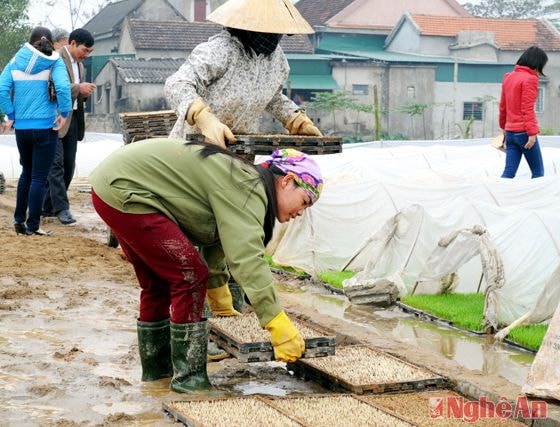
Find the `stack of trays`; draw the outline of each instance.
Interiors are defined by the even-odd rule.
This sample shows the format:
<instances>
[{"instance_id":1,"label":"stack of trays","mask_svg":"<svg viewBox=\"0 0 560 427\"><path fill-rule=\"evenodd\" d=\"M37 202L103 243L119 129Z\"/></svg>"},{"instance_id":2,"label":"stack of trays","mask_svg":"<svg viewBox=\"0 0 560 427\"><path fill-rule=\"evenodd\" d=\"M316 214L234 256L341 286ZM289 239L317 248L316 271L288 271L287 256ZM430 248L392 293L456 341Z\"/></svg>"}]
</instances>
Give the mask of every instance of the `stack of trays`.
<instances>
[{"instance_id":1,"label":"stack of trays","mask_svg":"<svg viewBox=\"0 0 560 427\"><path fill-rule=\"evenodd\" d=\"M260 326L255 313L247 313L240 316L209 318L208 322L210 326L210 337L216 344L235 357L244 362L261 362L274 360L273 348L270 342L270 334ZM299 319L291 319L304 338L306 349L303 358L312 358L326 356L335 354L335 337Z\"/></svg>"},{"instance_id":2,"label":"stack of trays","mask_svg":"<svg viewBox=\"0 0 560 427\"><path fill-rule=\"evenodd\" d=\"M126 144L145 139L157 137L167 137L171 130L177 119L175 112L172 110L164 110L166 111L137 112L123 113L119 114L119 119L124 142Z\"/></svg>"}]
</instances>

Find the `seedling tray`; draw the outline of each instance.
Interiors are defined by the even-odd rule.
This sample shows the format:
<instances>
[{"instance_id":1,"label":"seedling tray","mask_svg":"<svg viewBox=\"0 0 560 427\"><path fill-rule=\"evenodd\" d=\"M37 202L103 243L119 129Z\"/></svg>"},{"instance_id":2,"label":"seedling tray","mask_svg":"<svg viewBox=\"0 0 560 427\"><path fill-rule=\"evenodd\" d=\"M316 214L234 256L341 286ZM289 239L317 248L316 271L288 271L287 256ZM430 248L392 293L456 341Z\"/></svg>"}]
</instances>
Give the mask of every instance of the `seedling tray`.
<instances>
[{"instance_id":1,"label":"seedling tray","mask_svg":"<svg viewBox=\"0 0 560 427\"><path fill-rule=\"evenodd\" d=\"M293 370L296 374L313 380L327 388L336 391L349 391L356 394L371 393L381 393L428 389L429 388L444 388L447 384L447 379L425 369L404 361L396 357L364 345L339 347L335 355L319 359L299 360L288 365L288 369Z\"/></svg>"},{"instance_id":2,"label":"seedling tray","mask_svg":"<svg viewBox=\"0 0 560 427\"><path fill-rule=\"evenodd\" d=\"M404 418L392 411L381 407L372 402L354 394L316 394L318 395L302 396L274 397L269 396L265 398L271 406L292 415L297 421L318 427L345 426L352 426L359 425L364 427L373 426L394 426L405 427L417 425Z\"/></svg>"},{"instance_id":3,"label":"seedling tray","mask_svg":"<svg viewBox=\"0 0 560 427\"><path fill-rule=\"evenodd\" d=\"M261 362L274 360L274 353L272 345L269 340L260 339L256 341L247 342L243 337L236 336L234 331L226 327L230 324L229 322L241 321L241 317L248 324L248 328L255 329L257 333L256 336L268 337L268 332L261 333L261 328L254 313L246 313L245 315L229 318L215 318L209 319L210 329L209 333L211 338L216 344L241 361L246 362ZM335 337L316 327L298 319L291 320L303 335L306 347L303 357L308 358L322 357L335 354ZM304 331L313 331L312 335Z\"/></svg>"},{"instance_id":4,"label":"seedling tray","mask_svg":"<svg viewBox=\"0 0 560 427\"><path fill-rule=\"evenodd\" d=\"M176 420L181 422L189 427L218 427L225 426L248 427L260 426L275 427L310 427L312 426L297 421L286 412L272 406L260 396L246 396L244 397L194 398L182 401L174 401L163 403L163 410L168 413Z\"/></svg>"}]
</instances>

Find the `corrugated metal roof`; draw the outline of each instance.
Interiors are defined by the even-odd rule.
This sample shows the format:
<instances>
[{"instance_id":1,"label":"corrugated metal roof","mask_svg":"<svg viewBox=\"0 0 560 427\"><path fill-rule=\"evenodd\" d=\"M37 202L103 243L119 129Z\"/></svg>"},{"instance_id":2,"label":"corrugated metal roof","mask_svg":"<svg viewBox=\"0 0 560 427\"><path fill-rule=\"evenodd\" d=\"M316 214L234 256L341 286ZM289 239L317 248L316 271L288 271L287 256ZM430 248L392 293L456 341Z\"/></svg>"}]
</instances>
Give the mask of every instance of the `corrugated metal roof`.
<instances>
[{"instance_id":1,"label":"corrugated metal roof","mask_svg":"<svg viewBox=\"0 0 560 427\"><path fill-rule=\"evenodd\" d=\"M543 20L535 19L526 19L522 20L516 19L487 18L471 17L447 17L412 14L411 18L419 28L422 35L454 37L461 31L481 31L493 33L498 47L504 50L524 50L533 45L537 45L545 50L560 50L560 34Z\"/></svg>"},{"instance_id":2,"label":"corrugated metal roof","mask_svg":"<svg viewBox=\"0 0 560 427\"><path fill-rule=\"evenodd\" d=\"M171 50L190 51L199 44L205 42L212 36L218 33L222 30L222 26L218 24L207 22L167 21L158 21L134 19L129 19L128 24L131 38L136 49L165 50ZM306 35L295 35L291 36L284 36L279 44L285 52L304 53L313 53L313 47L309 39Z\"/></svg>"},{"instance_id":3,"label":"corrugated metal roof","mask_svg":"<svg viewBox=\"0 0 560 427\"><path fill-rule=\"evenodd\" d=\"M122 80L128 83L150 83L163 84L168 77L176 71L184 63L184 59L151 59L117 58L113 58L108 61L113 64Z\"/></svg>"},{"instance_id":4,"label":"corrugated metal roof","mask_svg":"<svg viewBox=\"0 0 560 427\"><path fill-rule=\"evenodd\" d=\"M109 3L94 16L82 27L91 32L94 37L99 34L107 33L113 31L113 28L122 21L127 16L139 7L145 0L124 0L112 3Z\"/></svg>"}]
</instances>

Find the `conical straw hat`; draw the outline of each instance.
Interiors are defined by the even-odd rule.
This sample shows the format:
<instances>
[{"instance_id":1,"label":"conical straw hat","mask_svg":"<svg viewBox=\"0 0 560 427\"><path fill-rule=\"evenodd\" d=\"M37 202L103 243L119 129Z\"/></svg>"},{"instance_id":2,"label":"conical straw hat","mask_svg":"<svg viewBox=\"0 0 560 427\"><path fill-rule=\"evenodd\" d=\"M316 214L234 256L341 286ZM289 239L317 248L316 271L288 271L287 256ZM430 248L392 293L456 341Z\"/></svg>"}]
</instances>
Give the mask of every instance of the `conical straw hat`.
<instances>
[{"instance_id":1,"label":"conical straw hat","mask_svg":"<svg viewBox=\"0 0 560 427\"><path fill-rule=\"evenodd\" d=\"M207 19L227 27L257 32L281 34L310 34L315 32L291 2L291 0L229 0L210 14Z\"/></svg>"}]
</instances>

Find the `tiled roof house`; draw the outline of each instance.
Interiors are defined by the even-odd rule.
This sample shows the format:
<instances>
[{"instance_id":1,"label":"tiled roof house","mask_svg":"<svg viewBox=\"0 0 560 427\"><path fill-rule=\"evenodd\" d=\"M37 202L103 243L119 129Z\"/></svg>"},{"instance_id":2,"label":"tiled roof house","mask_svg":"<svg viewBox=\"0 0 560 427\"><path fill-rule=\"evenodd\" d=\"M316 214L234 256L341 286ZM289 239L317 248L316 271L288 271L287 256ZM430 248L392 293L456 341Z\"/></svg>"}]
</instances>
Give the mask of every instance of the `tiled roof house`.
<instances>
[{"instance_id":1,"label":"tiled roof house","mask_svg":"<svg viewBox=\"0 0 560 427\"><path fill-rule=\"evenodd\" d=\"M185 58L192 49L199 44L205 42L212 36L218 33L223 29L220 25L209 22L165 21L158 21L134 19L130 19L125 22L118 50L120 54L132 53L139 58ZM305 35L284 36L279 44L286 53L313 53L313 46Z\"/></svg>"},{"instance_id":2,"label":"tiled roof house","mask_svg":"<svg viewBox=\"0 0 560 427\"><path fill-rule=\"evenodd\" d=\"M471 16L456 0L433 0L427 1L407 0L300 0L295 6L308 22L315 27L326 27L325 30L348 29L355 30L359 29L380 30L388 33L398 21L402 14L408 11L412 13L427 14L446 16Z\"/></svg>"},{"instance_id":3,"label":"tiled roof house","mask_svg":"<svg viewBox=\"0 0 560 427\"><path fill-rule=\"evenodd\" d=\"M514 63L521 52L531 46L536 45L549 52L560 51L560 34L548 21L540 19L508 19L469 17L446 17L406 13L402 17L385 41L385 49L391 51L427 55L436 55L483 60L505 63Z\"/></svg>"}]
</instances>

